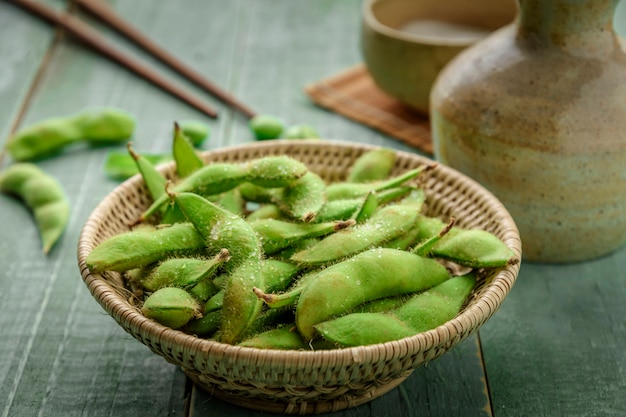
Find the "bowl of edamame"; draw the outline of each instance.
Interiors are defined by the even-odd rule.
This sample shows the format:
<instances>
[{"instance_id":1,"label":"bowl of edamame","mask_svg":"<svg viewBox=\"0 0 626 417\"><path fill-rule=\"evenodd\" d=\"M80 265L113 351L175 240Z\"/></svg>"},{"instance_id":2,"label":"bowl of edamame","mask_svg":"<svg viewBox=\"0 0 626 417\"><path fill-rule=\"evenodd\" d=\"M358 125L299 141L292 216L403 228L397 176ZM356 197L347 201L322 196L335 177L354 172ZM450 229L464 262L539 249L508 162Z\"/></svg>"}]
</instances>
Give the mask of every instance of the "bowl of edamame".
<instances>
[{"instance_id":1,"label":"bowl of edamame","mask_svg":"<svg viewBox=\"0 0 626 417\"><path fill-rule=\"evenodd\" d=\"M121 184L97 206L82 229L78 249L78 263L83 279L95 299L130 335L184 371L194 383L218 397L249 408L284 414L317 414L356 406L382 395L401 384L415 369L441 356L482 326L499 308L517 278L522 253L518 229L503 205L479 184L455 171L416 154L360 144L325 140L272 140L196 153L182 139L173 161L155 167L129 147L140 173Z\"/></svg>"}]
</instances>

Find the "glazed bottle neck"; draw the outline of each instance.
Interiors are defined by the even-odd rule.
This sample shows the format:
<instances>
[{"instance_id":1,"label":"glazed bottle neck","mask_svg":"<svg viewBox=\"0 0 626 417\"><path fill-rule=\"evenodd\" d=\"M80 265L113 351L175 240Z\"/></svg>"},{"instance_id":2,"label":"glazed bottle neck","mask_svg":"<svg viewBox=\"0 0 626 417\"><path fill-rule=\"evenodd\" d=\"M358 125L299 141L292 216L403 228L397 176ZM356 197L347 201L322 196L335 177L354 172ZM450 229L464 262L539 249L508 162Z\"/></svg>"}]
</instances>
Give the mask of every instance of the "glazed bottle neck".
<instances>
[{"instance_id":1,"label":"glazed bottle neck","mask_svg":"<svg viewBox=\"0 0 626 417\"><path fill-rule=\"evenodd\" d=\"M518 0L519 6L519 11L517 23L517 37L520 41L537 46L553 47L560 48L577 55L590 55L603 54L610 51L615 45L615 34L613 28L613 17L617 6L620 0Z\"/></svg>"}]
</instances>

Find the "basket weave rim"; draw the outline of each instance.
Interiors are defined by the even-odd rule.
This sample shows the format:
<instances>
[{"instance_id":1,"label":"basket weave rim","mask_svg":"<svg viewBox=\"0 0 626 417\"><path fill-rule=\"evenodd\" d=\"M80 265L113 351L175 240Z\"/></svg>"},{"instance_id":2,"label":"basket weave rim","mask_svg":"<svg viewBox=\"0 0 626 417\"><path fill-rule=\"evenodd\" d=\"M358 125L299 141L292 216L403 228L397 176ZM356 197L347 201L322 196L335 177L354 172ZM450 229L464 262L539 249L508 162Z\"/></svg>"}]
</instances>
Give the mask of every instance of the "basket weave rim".
<instances>
[{"instance_id":1,"label":"basket weave rim","mask_svg":"<svg viewBox=\"0 0 626 417\"><path fill-rule=\"evenodd\" d=\"M207 357L215 355L241 362L270 364L275 363L311 366L333 363L335 367L358 363L387 361L417 354L437 346L461 334L475 330L495 313L515 282L520 268L519 263L508 266L498 272L480 298L453 319L433 329L402 339L379 344L337 349L306 351L271 350L225 344L209 339L205 339L169 328L147 318L114 291L101 275L91 273L84 260L93 247L89 242L89 238L106 206L107 201L121 194L124 189L136 187L143 181L138 174L119 185L98 204L87 220L80 234L78 246L78 265L83 279L92 295L106 311L118 321L133 329L144 338L162 346L173 346L194 357ZM473 195L477 195L489 204L498 215L498 222L504 230L502 239L521 260L521 242L517 226L501 202L481 185L453 169L439 164L437 169L442 170L449 175L461 178ZM316 146L347 147L364 151L373 149L379 146L334 140L272 140L229 146L203 152L205 157L217 154L235 152L242 149L257 149L280 148L284 151L291 147ZM433 160L420 155L397 150L398 155L409 156L427 164L433 164ZM162 164L158 169L170 169L173 162Z\"/></svg>"}]
</instances>

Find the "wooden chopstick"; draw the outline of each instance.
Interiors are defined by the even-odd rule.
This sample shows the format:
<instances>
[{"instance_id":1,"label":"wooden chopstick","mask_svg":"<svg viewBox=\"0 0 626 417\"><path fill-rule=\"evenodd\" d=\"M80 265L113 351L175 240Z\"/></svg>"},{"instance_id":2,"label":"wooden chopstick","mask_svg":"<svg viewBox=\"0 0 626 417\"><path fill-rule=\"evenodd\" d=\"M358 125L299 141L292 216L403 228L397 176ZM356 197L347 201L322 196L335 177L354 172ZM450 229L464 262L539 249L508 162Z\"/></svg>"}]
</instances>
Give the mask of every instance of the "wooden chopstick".
<instances>
[{"instance_id":1,"label":"wooden chopstick","mask_svg":"<svg viewBox=\"0 0 626 417\"><path fill-rule=\"evenodd\" d=\"M160 75L152 69L119 50L109 43L99 34L85 23L65 12L58 12L38 2L30 0L9 0L15 4L20 6L50 23L58 25L77 38L98 52L128 69L212 118L217 118L217 112L210 106Z\"/></svg>"},{"instance_id":2,"label":"wooden chopstick","mask_svg":"<svg viewBox=\"0 0 626 417\"><path fill-rule=\"evenodd\" d=\"M77 0L76 4L82 7L92 14L167 65L226 104L241 112L246 118L251 118L255 115L254 111L231 95L224 91L188 66L157 44L127 22L109 6L102 0Z\"/></svg>"}]
</instances>

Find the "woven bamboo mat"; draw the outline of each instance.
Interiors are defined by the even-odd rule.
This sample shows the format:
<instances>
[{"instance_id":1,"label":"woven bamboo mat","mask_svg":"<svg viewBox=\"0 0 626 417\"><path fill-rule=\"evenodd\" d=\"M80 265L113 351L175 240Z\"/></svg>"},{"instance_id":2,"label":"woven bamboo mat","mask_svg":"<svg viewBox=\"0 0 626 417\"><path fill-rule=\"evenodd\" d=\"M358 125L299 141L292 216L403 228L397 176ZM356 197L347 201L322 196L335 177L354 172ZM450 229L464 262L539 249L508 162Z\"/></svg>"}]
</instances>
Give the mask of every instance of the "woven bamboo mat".
<instances>
[{"instance_id":1,"label":"woven bamboo mat","mask_svg":"<svg viewBox=\"0 0 626 417\"><path fill-rule=\"evenodd\" d=\"M380 131L428 154L432 155L433 151L428 117L419 113L383 92L377 87L367 71L364 65L359 65L343 71L306 87L305 91L316 104L330 110Z\"/></svg>"}]
</instances>

